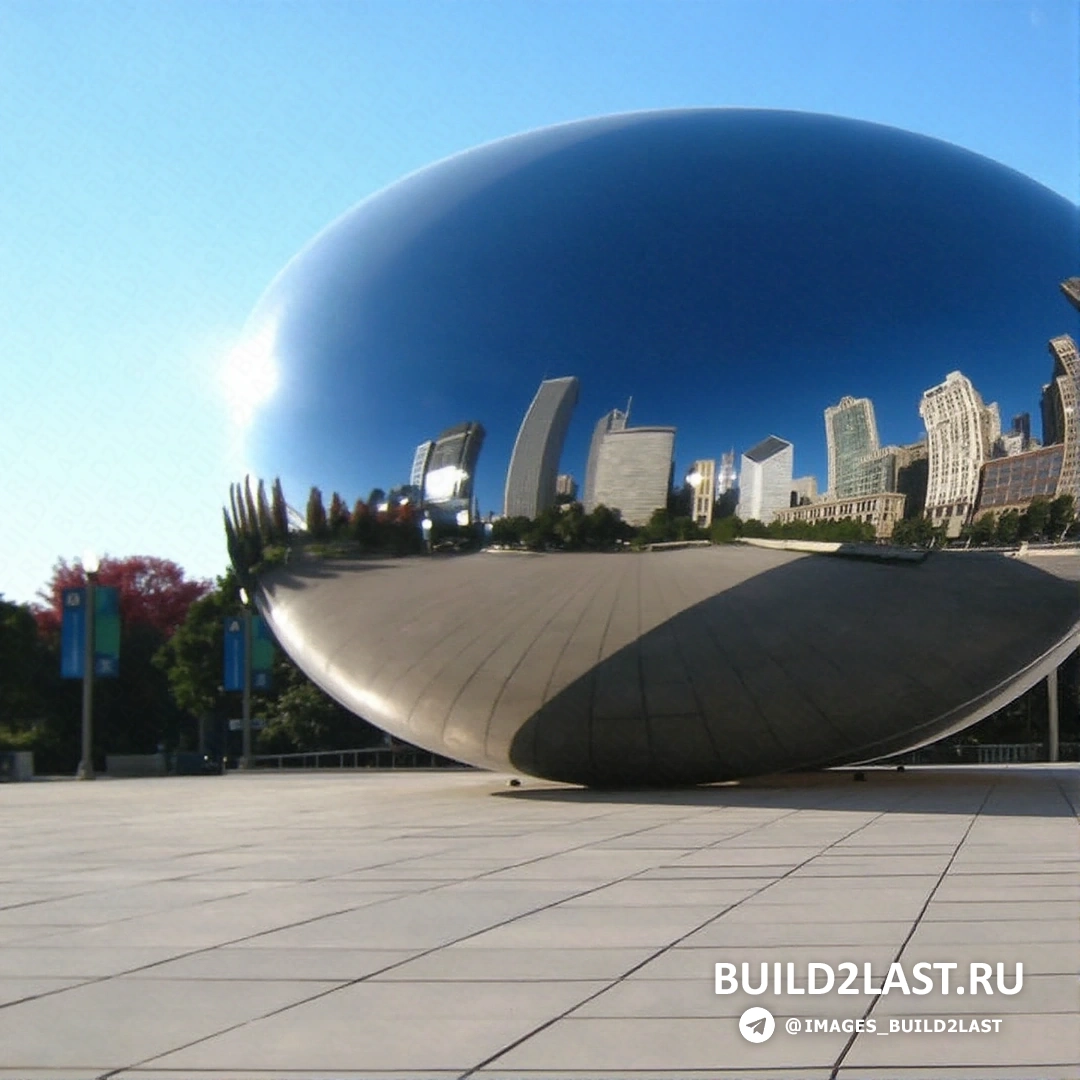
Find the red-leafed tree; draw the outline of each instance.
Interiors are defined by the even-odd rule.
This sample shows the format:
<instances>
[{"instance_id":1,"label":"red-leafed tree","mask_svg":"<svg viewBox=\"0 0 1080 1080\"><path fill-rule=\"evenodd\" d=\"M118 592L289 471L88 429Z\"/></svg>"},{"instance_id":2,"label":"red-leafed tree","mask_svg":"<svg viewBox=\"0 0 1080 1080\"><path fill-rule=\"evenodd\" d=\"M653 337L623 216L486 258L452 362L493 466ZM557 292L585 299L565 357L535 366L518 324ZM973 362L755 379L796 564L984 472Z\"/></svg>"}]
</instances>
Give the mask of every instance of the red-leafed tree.
<instances>
[{"instance_id":1,"label":"red-leafed tree","mask_svg":"<svg viewBox=\"0 0 1080 1080\"><path fill-rule=\"evenodd\" d=\"M155 630L164 639L169 638L183 622L192 603L207 594L213 587L210 581L186 579L182 568L170 560L145 556L136 556L120 559L105 556L101 561L97 578L99 585L118 587L121 627L145 627ZM62 593L64 588L85 586L86 577L83 565L77 561L71 564L61 558L54 568L52 579L38 594L42 602L34 608L39 628L45 634L58 633L60 628Z\"/></svg>"},{"instance_id":2,"label":"red-leafed tree","mask_svg":"<svg viewBox=\"0 0 1080 1080\"><path fill-rule=\"evenodd\" d=\"M183 623L192 604L212 590L209 582L186 579L182 568L167 559L138 556L121 559L103 557L97 579L100 585L118 587L121 631L119 676L97 680L94 691L94 739L97 767L104 766L104 753L148 753L163 745L170 748L193 743L194 721L179 708L170 693L167 673L154 664L152 659ZM40 601L34 612L47 654L49 706L41 746L34 749L46 771L73 771L79 755L79 687L76 681L61 679L59 655L62 589L86 585L84 565L60 560L55 567L51 579L39 593Z\"/></svg>"}]
</instances>

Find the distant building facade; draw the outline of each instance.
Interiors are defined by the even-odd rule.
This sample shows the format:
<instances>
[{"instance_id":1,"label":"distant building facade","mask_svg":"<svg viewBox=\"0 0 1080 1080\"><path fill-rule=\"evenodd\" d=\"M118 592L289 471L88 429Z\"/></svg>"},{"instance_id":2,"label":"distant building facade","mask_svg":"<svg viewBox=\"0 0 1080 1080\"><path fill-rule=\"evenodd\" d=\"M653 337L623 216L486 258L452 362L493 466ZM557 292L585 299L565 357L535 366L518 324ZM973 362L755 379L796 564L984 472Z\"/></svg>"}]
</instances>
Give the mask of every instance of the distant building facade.
<instances>
[{"instance_id":1,"label":"distant building facade","mask_svg":"<svg viewBox=\"0 0 1080 1080\"><path fill-rule=\"evenodd\" d=\"M791 492L789 506L794 507L810 504L818 500L818 490L816 476L805 477L793 479L791 486Z\"/></svg>"},{"instance_id":2,"label":"distant building facade","mask_svg":"<svg viewBox=\"0 0 1080 1080\"><path fill-rule=\"evenodd\" d=\"M568 498L571 500L575 499L577 495L578 486L572 475L566 474L559 474L556 481L556 486L555 493L557 498Z\"/></svg>"},{"instance_id":3,"label":"distant building facade","mask_svg":"<svg viewBox=\"0 0 1080 1080\"><path fill-rule=\"evenodd\" d=\"M982 483L976 516L981 517L990 512L998 513L1008 510L1025 510L1035 498L1053 499L1057 494L1064 458L1064 446L1059 444L994 459L986 463L983 468Z\"/></svg>"},{"instance_id":4,"label":"distant building facade","mask_svg":"<svg viewBox=\"0 0 1080 1080\"><path fill-rule=\"evenodd\" d=\"M711 525L716 501L715 495L717 482L716 477L716 461L711 459L701 459L692 463L688 480L691 490L691 515L699 527L706 528ZM690 480L691 476L697 480Z\"/></svg>"},{"instance_id":5,"label":"distant building facade","mask_svg":"<svg viewBox=\"0 0 1080 1080\"><path fill-rule=\"evenodd\" d=\"M424 504L453 516L460 522L467 523L473 515L473 489L477 463L486 433L482 424L469 420L446 430L436 439L429 455L423 481Z\"/></svg>"},{"instance_id":6,"label":"distant building facade","mask_svg":"<svg viewBox=\"0 0 1080 1080\"><path fill-rule=\"evenodd\" d=\"M1063 450L1061 472L1056 494L1072 494L1080 506L1080 416L1077 411L1080 404L1080 358L1075 341L1067 334L1050 339L1049 350L1054 361L1051 383L1043 388L1042 401L1043 445L1061 444Z\"/></svg>"},{"instance_id":7,"label":"distant building facade","mask_svg":"<svg viewBox=\"0 0 1080 1080\"><path fill-rule=\"evenodd\" d=\"M877 538L890 538L897 521L903 519L905 496L894 492L879 492L871 495L853 499L827 499L814 503L778 511L775 520L781 523L838 521L849 519L873 524Z\"/></svg>"},{"instance_id":8,"label":"distant building facade","mask_svg":"<svg viewBox=\"0 0 1080 1080\"><path fill-rule=\"evenodd\" d=\"M793 473L793 443L771 435L741 456L739 500L737 514L744 520L755 519L767 524L771 522L778 511L789 508Z\"/></svg>"},{"instance_id":9,"label":"distant building facade","mask_svg":"<svg viewBox=\"0 0 1080 1080\"><path fill-rule=\"evenodd\" d=\"M578 399L579 381L575 376L542 381L518 431L506 479L504 512L507 517L523 516L532 519L554 504L559 462L573 411Z\"/></svg>"},{"instance_id":10,"label":"distant building facade","mask_svg":"<svg viewBox=\"0 0 1080 1080\"><path fill-rule=\"evenodd\" d=\"M896 491L905 495L904 514L907 518L917 517L923 513L925 508L928 479L928 444L923 440L916 443L897 447L895 451L896 473Z\"/></svg>"},{"instance_id":11,"label":"distant building facade","mask_svg":"<svg viewBox=\"0 0 1080 1080\"><path fill-rule=\"evenodd\" d=\"M620 510L624 521L635 526L646 525L655 510L666 507L672 479L675 433L675 427L639 427L609 430L600 441L596 457L593 504Z\"/></svg>"},{"instance_id":12,"label":"distant building facade","mask_svg":"<svg viewBox=\"0 0 1080 1080\"><path fill-rule=\"evenodd\" d=\"M613 409L602 417L595 426L590 444L586 468L582 501L586 512L591 512L598 503L595 493L596 470L602 440L608 432L625 430L629 419L629 404L627 410Z\"/></svg>"},{"instance_id":13,"label":"distant building facade","mask_svg":"<svg viewBox=\"0 0 1080 1080\"><path fill-rule=\"evenodd\" d=\"M1000 434L1000 420L996 404L986 405L970 381L957 370L948 375L943 383L925 391L919 407L928 435L928 470L926 513L934 525L945 525L947 537L955 538L972 518L978 495L981 470Z\"/></svg>"}]
</instances>

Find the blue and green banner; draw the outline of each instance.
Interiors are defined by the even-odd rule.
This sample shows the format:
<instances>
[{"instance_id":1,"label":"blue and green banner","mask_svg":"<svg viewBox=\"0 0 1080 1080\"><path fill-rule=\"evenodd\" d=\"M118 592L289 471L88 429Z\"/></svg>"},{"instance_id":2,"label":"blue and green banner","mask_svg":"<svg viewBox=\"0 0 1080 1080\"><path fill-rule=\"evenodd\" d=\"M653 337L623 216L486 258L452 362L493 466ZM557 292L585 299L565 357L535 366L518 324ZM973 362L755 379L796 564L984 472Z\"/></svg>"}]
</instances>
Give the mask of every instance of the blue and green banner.
<instances>
[{"instance_id":1,"label":"blue and green banner","mask_svg":"<svg viewBox=\"0 0 1080 1080\"><path fill-rule=\"evenodd\" d=\"M116 587L98 586L94 589L94 674L98 677L117 677L119 673L120 637L119 591ZM63 678L82 679L84 675L84 662L86 642L86 587L63 589L62 594L61 650L61 674Z\"/></svg>"},{"instance_id":2,"label":"blue and green banner","mask_svg":"<svg viewBox=\"0 0 1080 1080\"><path fill-rule=\"evenodd\" d=\"M242 691L244 686L245 651L244 615L238 615L225 618L224 659L224 690L229 691ZM251 688L256 691L269 691L271 687L271 673L274 657L274 644L269 628L261 617L251 615Z\"/></svg>"}]
</instances>

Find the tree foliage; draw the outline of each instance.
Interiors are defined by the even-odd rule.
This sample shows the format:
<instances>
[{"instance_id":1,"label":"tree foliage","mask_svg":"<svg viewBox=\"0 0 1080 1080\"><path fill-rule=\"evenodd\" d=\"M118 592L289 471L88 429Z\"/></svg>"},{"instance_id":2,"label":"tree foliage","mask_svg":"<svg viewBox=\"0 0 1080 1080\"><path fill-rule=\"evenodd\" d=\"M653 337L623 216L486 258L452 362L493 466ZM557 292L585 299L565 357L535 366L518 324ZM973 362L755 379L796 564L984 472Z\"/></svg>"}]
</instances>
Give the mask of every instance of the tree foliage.
<instances>
[{"instance_id":1,"label":"tree foliage","mask_svg":"<svg viewBox=\"0 0 1080 1080\"><path fill-rule=\"evenodd\" d=\"M98 585L118 587L119 593L119 609L122 628L147 627L167 640L185 620L189 606L211 589L211 583L203 580L187 580L182 568L170 560L146 556L115 558L106 555L101 560L97 576ZM70 587L86 587L85 569L80 560L70 563L61 558L54 567L52 578L38 594L41 602L34 610L38 625L46 635L56 635L60 632L63 589Z\"/></svg>"},{"instance_id":2,"label":"tree foliage","mask_svg":"<svg viewBox=\"0 0 1080 1080\"><path fill-rule=\"evenodd\" d=\"M328 538L329 532L328 521L321 491L317 486L312 486L309 495L306 510L306 529L310 538L319 540Z\"/></svg>"}]
</instances>

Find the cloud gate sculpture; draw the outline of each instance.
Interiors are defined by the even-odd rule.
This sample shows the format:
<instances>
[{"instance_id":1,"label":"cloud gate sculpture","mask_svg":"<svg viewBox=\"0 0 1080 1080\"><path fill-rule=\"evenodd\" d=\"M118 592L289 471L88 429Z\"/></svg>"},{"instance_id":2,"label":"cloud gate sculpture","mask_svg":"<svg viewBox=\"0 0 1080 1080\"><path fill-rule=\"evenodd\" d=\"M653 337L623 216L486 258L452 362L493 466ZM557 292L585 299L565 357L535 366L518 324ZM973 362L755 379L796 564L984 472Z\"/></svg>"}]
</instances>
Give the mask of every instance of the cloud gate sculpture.
<instances>
[{"instance_id":1,"label":"cloud gate sculpture","mask_svg":"<svg viewBox=\"0 0 1080 1080\"><path fill-rule=\"evenodd\" d=\"M823 115L706 108L620 115L551 127L482 146L418 171L356 206L312 241L271 284L250 320L244 353L252 376L246 463L264 487L234 494L228 525L232 554L282 647L330 696L397 737L468 763L586 785L688 784L871 759L920 745L974 723L1032 685L1075 647L1080 615L1073 559L948 550L907 561L843 557L719 540L767 532L823 536L841 520L864 541L920 519L937 537L963 535L983 510L1076 491L1076 314L1058 288L1075 271L1080 228L1076 207L1018 173L959 148L891 128ZM647 540L697 538L697 542L657 549Z\"/></svg>"}]
</instances>

